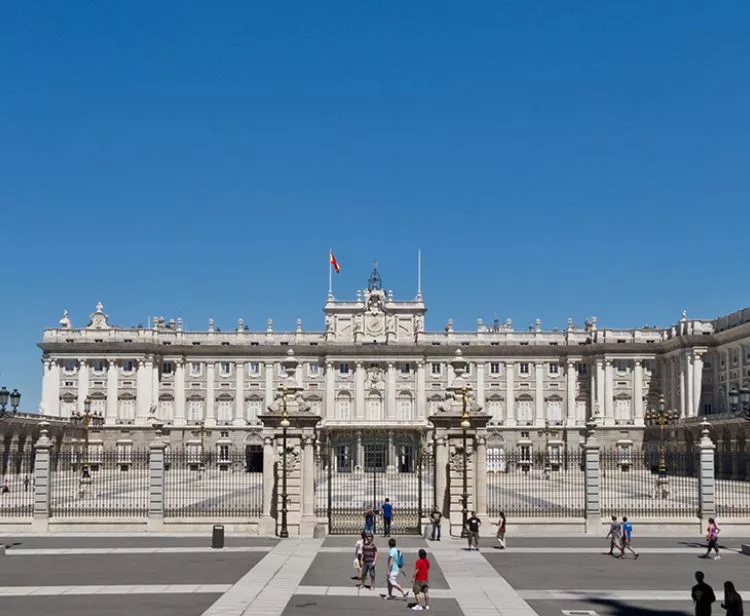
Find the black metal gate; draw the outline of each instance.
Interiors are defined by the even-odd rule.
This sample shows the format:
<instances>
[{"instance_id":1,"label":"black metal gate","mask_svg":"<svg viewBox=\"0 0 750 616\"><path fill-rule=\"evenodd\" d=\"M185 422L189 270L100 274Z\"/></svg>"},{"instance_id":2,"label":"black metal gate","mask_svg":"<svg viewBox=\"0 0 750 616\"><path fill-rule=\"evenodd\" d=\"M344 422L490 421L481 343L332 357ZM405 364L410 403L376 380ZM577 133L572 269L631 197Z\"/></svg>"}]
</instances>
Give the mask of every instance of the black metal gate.
<instances>
[{"instance_id":1,"label":"black metal gate","mask_svg":"<svg viewBox=\"0 0 750 616\"><path fill-rule=\"evenodd\" d=\"M330 535L353 535L363 531L366 511L371 506L376 512L375 532L383 532L382 505L387 497L393 506L392 534L406 535L421 534L421 518L432 508L434 497L433 475L430 457L425 449L420 435L416 433L392 433L363 431L359 434L352 432L331 432L319 455L316 491L316 508L318 515L326 513Z\"/></svg>"}]
</instances>

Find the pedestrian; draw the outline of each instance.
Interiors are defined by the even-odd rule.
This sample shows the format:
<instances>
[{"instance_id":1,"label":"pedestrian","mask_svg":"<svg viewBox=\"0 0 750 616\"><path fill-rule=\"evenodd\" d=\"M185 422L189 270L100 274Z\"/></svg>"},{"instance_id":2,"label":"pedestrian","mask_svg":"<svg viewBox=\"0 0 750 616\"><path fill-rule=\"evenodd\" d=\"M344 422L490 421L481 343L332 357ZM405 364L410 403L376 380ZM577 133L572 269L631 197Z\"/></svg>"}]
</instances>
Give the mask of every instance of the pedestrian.
<instances>
[{"instance_id":1,"label":"pedestrian","mask_svg":"<svg viewBox=\"0 0 750 616\"><path fill-rule=\"evenodd\" d=\"M724 600L721 606L726 612L726 616L744 616L741 596L739 594L735 589L733 582L727 580L724 584Z\"/></svg>"},{"instance_id":2,"label":"pedestrian","mask_svg":"<svg viewBox=\"0 0 750 616\"><path fill-rule=\"evenodd\" d=\"M389 537L391 530L391 524L393 517L393 507L388 498L386 498L381 508L383 520L384 537Z\"/></svg>"},{"instance_id":3,"label":"pedestrian","mask_svg":"<svg viewBox=\"0 0 750 616\"><path fill-rule=\"evenodd\" d=\"M30 483L30 479L29 479L28 475L25 475L23 483L24 487L24 491L28 491Z\"/></svg>"},{"instance_id":4,"label":"pedestrian","mask_svg":"<svg viewBox=\"0 0 750 616\"><path fill-rule=\"evenodd\" d=\"M366 534L363 530L360 537L355 544L355 548L354 563L356 564L357 572L357 579L361 581L362 576L363 558L363 550L366 537Z\"/></svg>"},{"instance_id":5,"label":"pedestrian","mask_svg":"<svg viewBox=\"0 0 750 616\"><path fill-rule=\"evenodd\" d=\"M405 589L398 583L398 577L404 564L402 552L396 548L396 539L390 538L388 542L389 550L387 576L387 599L392 599L392 591L395 589L402 593L403 599L406 600L409 591Z\"/></svg>"},{"instance_id":6,"label":"pedestrian","mask_svg":"<svg viewBox=\"0 0 750 616\"><path fill-rule=\"evenodd\" d=\"M10 491L7 480L6 480L1 490L2 494L6 494L10 492Z\"/></svg>"},{"instance_id":7,"label":"pedestrian","mask_svg":"<svg viewBox=\"0 0 750 616\"><path fill-rule=\"evenodd\" d=\"M370 505L364 513L364 532L367 534L374 534L375 526L375 514L374 509Z\"/></svg>"},{"instance_id":8,"label":"pedestrian","mask_svg":"<svg viewBox=\"0 0 750 616\"><path fill-rule=\"evenodd\" d=\"M695 608L695 616L711 616L711 605L716 599L714 592L711 586L704 582L704 573L696 570L695 575L696 584L691 588L691 597L694 602Z\"/></svg>"},{"instance_id":9,"label":"pedestrian","mask_svg":"<svg viewBox=\"0 0 750 616\"><path fill-rule=\"evenodd\" d=\"M476 550L479 551L478 543L479 533L479 529L481 525L481 520L476 515L476 511L471 511L471 516L467 519L468 541L468 549L471 550L473 545Z\"/></svg>"},{"instance_id":10,"label":"pedestrian","mask_svg":"<svg viewBox=\"0 0 750 616\"><path fill-rule=\"evenodd\" d=\"M498 527L497 532L497 539L500 544L501 550L506 548L505 538L506 528L506 516L502 510L499 514L499 519L496 525Z\"/></svg>"},{"instance_id":11,"label":"pedestrian","mask_svg":"<svg viewBox=\"0 0 750 616\"><path fill-rule=\"evenodd\" d=\"M413 586L413 591L416 601L416 605L411 608L414 610L429 610L429 574L430 562L424 549L420 549L418 553L418 558L415 563L415 570L412 578ZM420 594L424 598L420 602Z\"/></svg>"},{"instance_id":12,"label":"pedestrian","mask_svg":"<svg viewBox=\"0 0 750 616\"><path fill-rule=\"evenodd\" d=\"M709 558L712 549L715 553L714 560L720 559L718 544L718 537L720 530L716 523L714 518L710 517L708 521L707 533L706 538L708 542L706 554L701 557L704 558Z\"/></svg>"},{"instance_id":13,"label":"pedestrian","mask_svg":"<svg viewBox=\"0 0 750 616\"><path fill-rule=\"evenodd\" d=\"M608 555L614 555L614 549L620 550L620 540L622 533L622 528L617 516L612 515L609 531L605 538L610 538L610 547Z\"/></svg>"},{"instance_id":14,"label":"pedestrian","mask_svg":"<svg viewBox=\"0 0 750 616\"><path fill-rule=\"evenodd\" d=\"M430 519L432 524L431 540L436 541L440 541L441 531L441 527L442 513L438 509L436 505L430 515Z\"/></svg>"},{"instance_id":15,"label":"pedestrian","mask_svg":"<svg viewBox=\"0 0 750 616\"><path fill-rule=\"evenodd\" d=\"M629 522L627 517L623 516L621 542L620 551L621 549L620 557L623 558L627 548L634 556L634 559L638 559L639 554L634 551L631 544L632 534L632 523Z\"/></svg>"},{"instance_id":16,"label":"pedestrian","mask_svg":"<svg viewBox=\"0 0 750 616\"><path fill-rule=\"evenodd\" d=\"M362 552L362 570L358 586L364 585L365 579L369 574L370 580L369 590L374 590L376 573L375 569L378 556L378 552L373 540L373 536L367 533L365 536Z\"/></svg>"}]
</instances>

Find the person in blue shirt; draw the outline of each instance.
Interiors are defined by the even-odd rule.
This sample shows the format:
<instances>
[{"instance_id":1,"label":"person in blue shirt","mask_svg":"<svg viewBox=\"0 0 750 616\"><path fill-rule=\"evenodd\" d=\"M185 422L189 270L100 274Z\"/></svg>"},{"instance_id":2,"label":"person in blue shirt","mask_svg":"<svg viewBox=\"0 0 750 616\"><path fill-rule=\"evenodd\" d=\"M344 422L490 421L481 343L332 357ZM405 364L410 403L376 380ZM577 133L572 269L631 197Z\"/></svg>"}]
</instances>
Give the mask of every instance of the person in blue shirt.
<instances>
[{"instance_id":1,"label":"person in blue shirt","mask_svg":"<svg viewBox=\"0 0 750 616\"><path fill-rule=\"evenodd\" d=\"M383 519L383 523L384 537L389 537L391 530L391 522L393 518L393 507L388 498L386 498L381 508L382 515Z\"/></svg>"},{"instance_id":2,"label":"person in blue shirt","mask_svg":"<svg viewBox=\"0 0 750 616\"><path fill-rule=\"evenodd\" d=\"M622 538L620 546L621 553L620 556L623 559L626 549L630 551L634 556L636 560L640 555L634 551L631 545L632 527L632 523L628 521L627 517L623 516L622 534Z\"/></svg>"}]
</instances>

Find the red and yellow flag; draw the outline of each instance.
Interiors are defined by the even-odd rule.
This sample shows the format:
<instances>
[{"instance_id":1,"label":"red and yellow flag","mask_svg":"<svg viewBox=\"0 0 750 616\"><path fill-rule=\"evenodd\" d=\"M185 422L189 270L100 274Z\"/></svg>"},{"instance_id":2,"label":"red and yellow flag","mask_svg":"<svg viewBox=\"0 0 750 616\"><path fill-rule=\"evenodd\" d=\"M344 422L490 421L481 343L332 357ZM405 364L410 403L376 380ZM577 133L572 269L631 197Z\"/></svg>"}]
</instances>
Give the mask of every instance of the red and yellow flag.
<instances>
[{"instance_id":1,"label":"red and yellow flag","mask_svg":"<svg viewBox=\"0 0 750 616\"><path fill-rule=\"evenodd\" d=\"M340 272L340 267L336 259L332 250L330 252L330 263L335 271L338 273Z\"/></svg>"}]
</instances>

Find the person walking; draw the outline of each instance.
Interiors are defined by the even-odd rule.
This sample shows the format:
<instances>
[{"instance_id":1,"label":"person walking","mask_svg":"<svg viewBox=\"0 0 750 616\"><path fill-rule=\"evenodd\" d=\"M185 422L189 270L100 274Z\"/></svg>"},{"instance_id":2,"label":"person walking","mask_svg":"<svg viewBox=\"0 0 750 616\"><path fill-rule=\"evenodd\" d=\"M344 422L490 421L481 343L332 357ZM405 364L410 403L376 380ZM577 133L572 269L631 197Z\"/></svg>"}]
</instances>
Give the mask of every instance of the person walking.
<instances>
[{"instance_id":1,"label":"person walking","mask_svg":"<svg viewBox=\"0 0 750 616\"><path fill-rule=\"evenodd\" d=\"M429 610L429 574L430 562L424 549L418 550L418 558L415 563L415 569L412 577L413 587L412 589L416 600L416 605L411 608L414 610ZM420 602L420 594L423 598Z\"/></svg>"},{"instance_id":2,"label":"person walking","mask_svg":"<svg viewBox=\"0 0 750 616\"><path fill-rule=\"evenodd\" d=\"M357 579L361 580L362 576L363 558L363 550L366 537L366 533L363 531L360 537L355 544L355 550L354 561L357 565Z\"/></svg>"},{"instance_id":3,"label":"person walking","mask_svg":"<svg viewBox=\"0 0 750 616\"><path fill-rule=\"evenodd\" d=\"M371 505L364 513L364 533L374 535L375 525L375 511Z\"/></svg>"},{"instance_id":4,"label":"person walking","mask_svg":"<svg viewBox=\"0 0 750 616\"><path fill-rule=\"evenodd\" d=\"M739 594L735 589L733 582L727 580L724 584L724 600L721 604L721 606L726 612L725 616L744 616L741 596Z\"/></svg>"},{"instance_id":5,"label":"person walking","mask_svg":"<svg viewBox=\"0 0 750 616\"><path fill-rule=\"evenodd\" d=\"M620 550L620 558L624 557L626 548L634 555L634 559L638 559L639 554L634 551L631 544L632 534L632 523L629 522L627 517L623 516L622 532Z\"/></svg>"},{"instance_id":6,"label":"person walking","mask_svg":"<svg viewBox=\"0 0 750 616\"><path fill-rule=\"evenodd\" d=\"M431 541L440 541L441 531L441 527L442 513L438 509L436 505L430 515L430 519L432 524Z\"/></svg>"},{"instance_id":7,"label":"person walking","mask_svg":"<svg viewBox=\"0 0 750 616\"><path fill-rule=\"evenodd\" d=\"M402 552L396 548L396 539L390 538L388 542L389 550L387 576L387 599L392 599L392 592L394 588L402 593L403 599L406 600L409 591L405 589L398 583L398 577L404 564Z\"/></svg>"},{"instance_id":8,"label":"person walking","mask_svg":"<svg viewBox=\"0 0 750 616\"><path fill-rule=\"evenodd\" d=\"M696 584L691 588L691 597L694 602L695 608L695 616L711 616L711 605L716 599L714 592L711 586L704 582L704 573L696 570L695 575Z\"/></svg>"},{"instance_id":9,"label":"person walking","mask_svg":"<svg viewBox=\"0 0 750 616\"><path fill-rule=\"evenodd\" d=\"M386 498L381 508L382 515L383 519L383 523L384 537L389 537L391 532L391 524L393 517L393 507L388 498Z\"/></svg>"},{"instance_id":10,"label":"person walking","mask_svg":"<svg viewBox=\"0 0 750 616\"><path fill-rule=\"evenodd\" d=\"M467 519L468 541L468 549L471 550L473 545L476 550L479 551L478 543L479 535L479 531L481 524L481 520L476 515L476 511L471 511L471 516Z\"/></svg>"},{"instance_id":11,"label":"person walking","mask_svg":"<svg viewBox=\"0 0 750 616\"><path fill-rule=\"evenodd\" d=\"M497 532L497 539L500 544L501 550L506 548L505 538L506 528L506 516L502 510L499 514L499 519L496 525L498 527Z\"/></svg>"},{"instance_id":12,"label":"person walking","mask_svg":"<svg viewBox=\"0 0 750 616\"><path fill-rule=\"evenodd\" d=\"M706 554L701 557L707 559L710 555L713 549L715 553L714 560L720 559L718 544L718 538L720 530L713 517L708 519L707 533L706 537L708 542Z\"/></svg>"},{"instance_id":13,"label":"person walking","mask_svg":"<svg viewBox=\"0 0 750 616\"><path fill-rule=\"evenodd\" d=\"M614 549L620 550L620 540L622 533L622 528L617 516L613 515L611 519L610 528L608 533L605 538L610 538L610 548L608 554L614 556Z\"/></svg>"},{"instance_id":14,"label":"person walking","mask_svg":"<svg viewBox=\"0 0 750 616\"><path fill-rule=\"evenodd\" d=\"M375 579L376 573L375 569L378 556L378 551L373 540L373 536L369 534L365 536L362 552L362 570L358 586L364 585L365 579L369 574L370 582L369 589L374 591L375 585Z\"/></svg>"}]
</instances>

